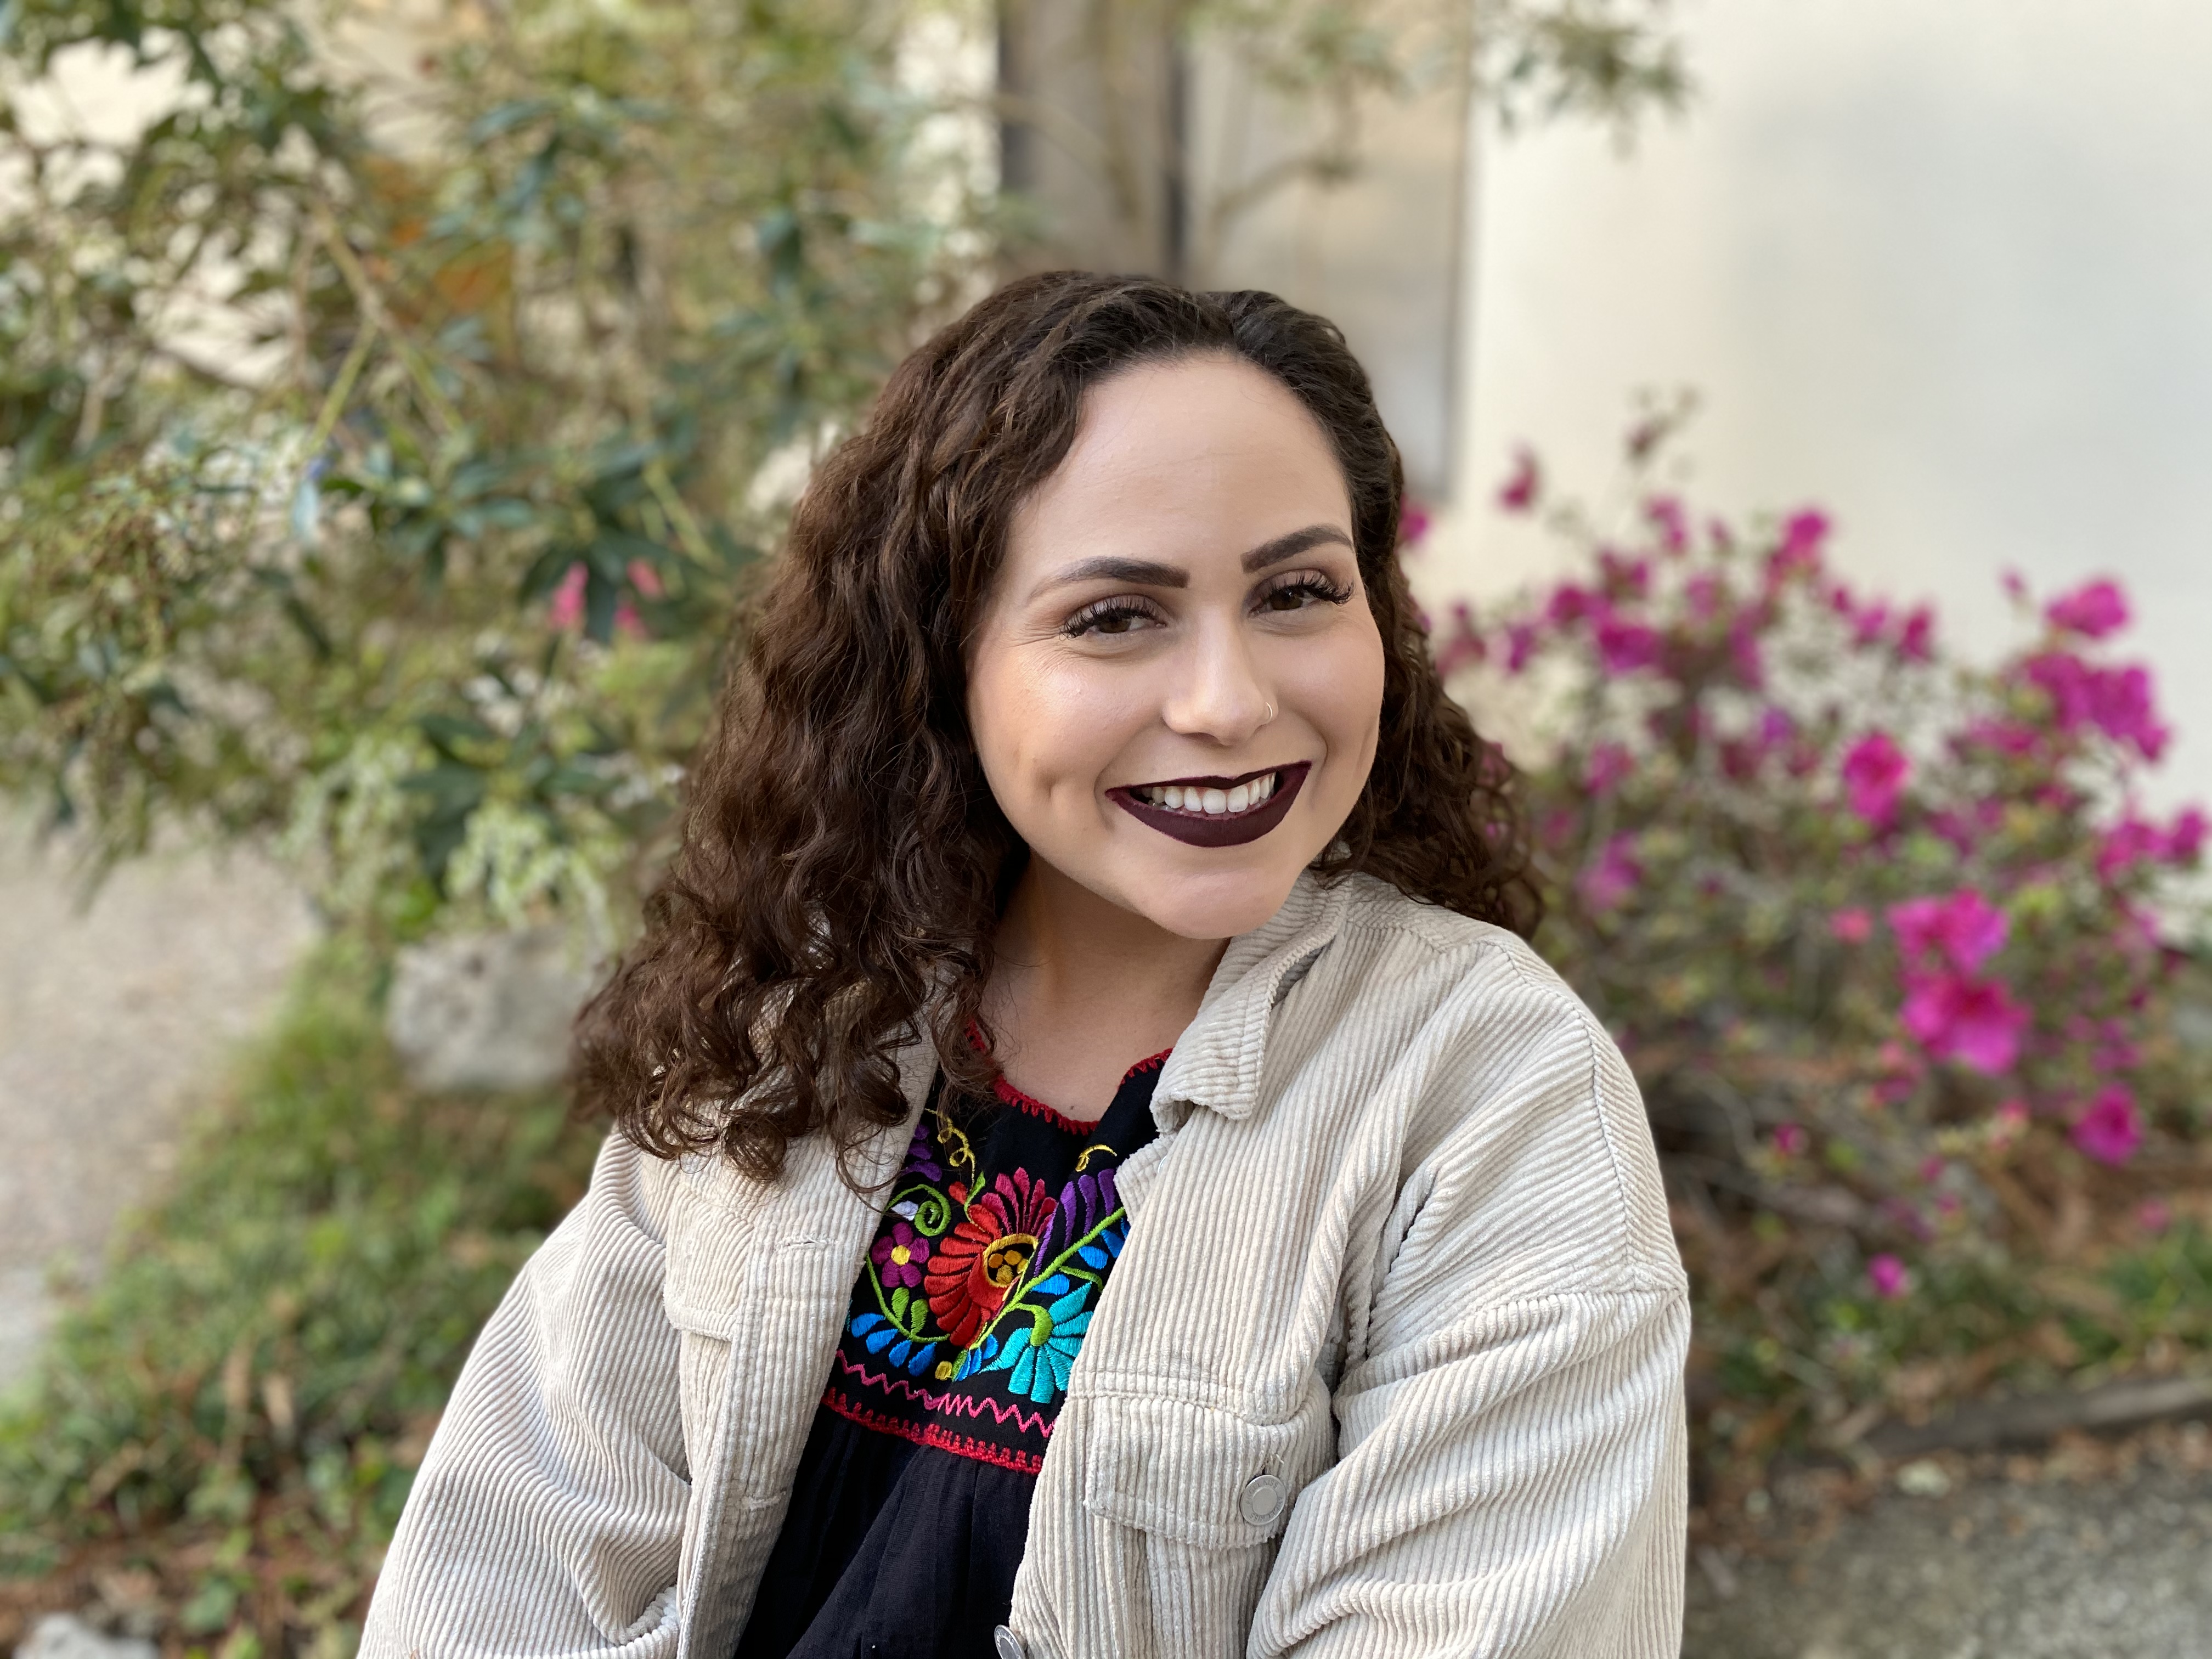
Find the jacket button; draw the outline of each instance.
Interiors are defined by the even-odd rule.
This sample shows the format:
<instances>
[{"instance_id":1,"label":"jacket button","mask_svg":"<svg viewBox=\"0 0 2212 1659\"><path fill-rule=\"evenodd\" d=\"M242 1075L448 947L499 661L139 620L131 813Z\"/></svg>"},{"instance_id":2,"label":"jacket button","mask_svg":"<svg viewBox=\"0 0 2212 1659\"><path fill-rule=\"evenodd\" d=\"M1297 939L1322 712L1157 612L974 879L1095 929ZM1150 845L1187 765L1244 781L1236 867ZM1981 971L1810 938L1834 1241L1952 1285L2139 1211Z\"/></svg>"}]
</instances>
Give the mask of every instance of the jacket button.
<instances>
[{"instance_id":1,"label":"jacket button","mask_svg":"<svg viewBox=\"0 0 2212 1659\"><path fill-rule=\"evenodd\" d=\"M1255 1526L1267 1526L1281 1515L1287 1502L1287 1486L1280 1477L1273 1474L1263 1473L1251 1479L1242 1490L1238 1502L1239 1513L1247 1522Z\"/></svg>"},{"instance_id":2,"label":"jacket button","mask_svg":"<svg viewBox=\"0 0 2212 1659\"><path fill-rule=\"evenodd\" d=\"M992 1635L994 1652L997 1659L1029 1659L1028 1649L1023 1639L1009 1627L1004 1625L994 1626Z\"/></svg>"}]
</instances>

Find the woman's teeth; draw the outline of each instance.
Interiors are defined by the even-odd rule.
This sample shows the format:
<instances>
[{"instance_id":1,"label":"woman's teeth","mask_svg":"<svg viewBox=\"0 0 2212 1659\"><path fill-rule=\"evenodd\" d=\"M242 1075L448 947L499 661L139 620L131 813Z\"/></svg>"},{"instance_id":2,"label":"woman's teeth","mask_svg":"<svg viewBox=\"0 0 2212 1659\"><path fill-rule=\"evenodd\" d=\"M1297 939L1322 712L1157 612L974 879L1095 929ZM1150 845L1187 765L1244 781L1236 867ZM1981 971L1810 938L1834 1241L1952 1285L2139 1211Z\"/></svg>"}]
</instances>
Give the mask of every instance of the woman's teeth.
<instances>
[{"instance_id":1,"label":"woman's teeth","mask_svg":"<svg viewBox=\"0 0 2212 1659\"><path fill-rule=\"evenodd\" d=\"M1203 815L1237 814L1267 802L1279 786L1280 773L1270 773L1247 783L1241 783L1226 790L1171 785L1139 787L1131 791L1140 800L1153 806Z\"/></svg>"}]
</instances>

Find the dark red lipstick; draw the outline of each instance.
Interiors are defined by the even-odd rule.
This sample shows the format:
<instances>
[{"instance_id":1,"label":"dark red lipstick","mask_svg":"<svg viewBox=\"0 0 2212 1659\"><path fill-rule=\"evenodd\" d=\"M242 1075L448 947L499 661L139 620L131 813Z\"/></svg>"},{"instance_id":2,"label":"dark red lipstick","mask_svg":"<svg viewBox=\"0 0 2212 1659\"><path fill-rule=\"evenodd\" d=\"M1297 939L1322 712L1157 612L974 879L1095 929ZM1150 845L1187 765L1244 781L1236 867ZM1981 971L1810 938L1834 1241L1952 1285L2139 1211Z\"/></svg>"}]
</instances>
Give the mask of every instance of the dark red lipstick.
<instances>
[{"instance_id":1,"label":"dark red lipstick","mask_svg":"<svg viewBox=\"0 0 2212 1659\"><path fill-rule=\"evenodd\" d=\"M1310 769L1311 762L1299 762L1260 769L1234 778L1198 777L1164 781L1159 783L1108 789L1108 798L1144 823L1187 845L1211 848L1244 845L1270 833L1285 817ZM1222 792L1272 776L1279 779L1273 793L1266 799L1241 811L1213 813L1167 806L1139 797L1137 788L1156 795L1170 788L1195 792L1217 789Z\"/></svg>"}]
</instances>

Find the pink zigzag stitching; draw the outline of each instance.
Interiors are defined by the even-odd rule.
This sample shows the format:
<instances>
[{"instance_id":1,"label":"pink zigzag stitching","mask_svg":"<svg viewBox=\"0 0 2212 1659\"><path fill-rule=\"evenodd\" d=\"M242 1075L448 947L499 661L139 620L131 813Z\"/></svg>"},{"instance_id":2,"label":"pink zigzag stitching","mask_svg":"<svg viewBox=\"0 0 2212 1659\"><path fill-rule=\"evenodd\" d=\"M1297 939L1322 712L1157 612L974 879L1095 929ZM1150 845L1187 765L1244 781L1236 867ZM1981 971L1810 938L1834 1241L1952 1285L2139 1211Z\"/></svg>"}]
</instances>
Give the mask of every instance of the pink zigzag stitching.
<instances>
[{"instance_id":1,"label":"pink zigzag stitching","mask_svg":"<svg viewBox=\"0 0 2212 1659\"><path fill-rule=\"evenodd\" d=\"M963 1393L932 1394L898 1376L870 1371L848 1359L842 1352L834 1356L836 1368L857 1378L860 1382L921 1401L926 1410L978 1416L989 1413L1002 1427L1011 1419L1018 1431L1049 1436L1052 1425L1042 1412L1024 1413L1018 1407Z\"/></svg>"}]
</instances>

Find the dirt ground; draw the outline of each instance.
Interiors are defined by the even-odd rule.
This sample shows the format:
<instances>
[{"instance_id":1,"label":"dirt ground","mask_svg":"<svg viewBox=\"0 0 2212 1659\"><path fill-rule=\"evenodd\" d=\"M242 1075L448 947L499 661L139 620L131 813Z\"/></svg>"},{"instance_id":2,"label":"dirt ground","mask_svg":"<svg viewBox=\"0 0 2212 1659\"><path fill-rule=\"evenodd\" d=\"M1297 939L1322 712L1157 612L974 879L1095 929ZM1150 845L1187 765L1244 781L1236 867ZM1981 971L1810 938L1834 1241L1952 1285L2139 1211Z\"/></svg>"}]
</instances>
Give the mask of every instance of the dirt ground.
<instances>
[{"instance_id":1,"label":"dirt ground","mask_svg":"<svg viewBox=\"0 0 2212 1659\"><path fill-rule=\"evenodd\" d=\"M1851 1511L1791 1516L1788 1482L1778 1482L1779 1524L1799 1535L1771 1556L1711 1548L1697 1552L1691 1568L1684 1659L2212 1659L2212 1431L2203 1423L2157 1428L2122 1443L2072 1439L2044 1455L1926 1460L1891 1472L1879 1497Z\"/></svg>"},{"instance_id":2,"label":"dirt ground","mask_svg":"<svg viewBox=\"0 0 2212 1659\"><path fill-rule=\"evenodd\" d=\"M219 860L203 854L159 855L118 870L88 909L80 906L65 848L36 845L25 817L0 802L0 1388L23 1374L46 1322L52 1274L83 1274L96 1267L119 1218L152 1197L172 1162L197 1089L218 1073L223 1054L263 1026L314 925L306 906L269 867L243 858Z\"/></svg>"}]
</instances>

